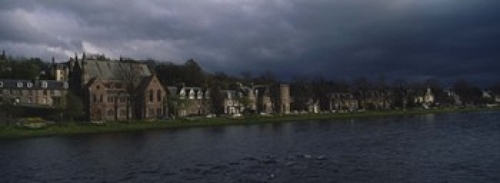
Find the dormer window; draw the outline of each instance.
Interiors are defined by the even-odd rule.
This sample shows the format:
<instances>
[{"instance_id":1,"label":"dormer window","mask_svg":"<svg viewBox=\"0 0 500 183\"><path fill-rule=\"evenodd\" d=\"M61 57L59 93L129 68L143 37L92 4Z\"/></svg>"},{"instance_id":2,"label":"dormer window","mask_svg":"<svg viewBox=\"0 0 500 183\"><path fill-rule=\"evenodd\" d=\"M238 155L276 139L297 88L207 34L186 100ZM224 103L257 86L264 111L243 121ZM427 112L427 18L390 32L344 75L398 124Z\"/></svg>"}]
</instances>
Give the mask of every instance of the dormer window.
<instances>
[{"instance_id":1,"label":"dormer window","mask_svg":"<svg viewBox=\"0 0 500 183\"><path fill-rule=\"evenodd\" d=\"M43 81L42 84L42 88L47 88L48 87L48 83L45 81Z\"/></svg>"},{"instance_id":2,"label":"dormer window","mask_svg":"<svg viewBox=\"0 0 500 183\"><path fill-rule=\"evenodd\" d=\"M194 99L195 97L195 93L191 88L189 95L189 99Z\"/></svg>"},{"instance_id":3,"label":"dormer window","mask_svg":"<svg viewBox=\"0 0 500 183\"><path fill-rule=\"evenodd\" d=\"M198 91L197 96L198 99L202 99L203 97L203 93L200 91Z\"/></svg>"},{"instance_id":4,"label":"dormer window","mask_svg":"<svg viewBox=\"0 0 500 183\"><path fill-rule=\"evenodd\" d=\"M28 88L31 88L33 85L33 83L29 82L26 84Z\"/></svg>"},{"instance_id":5,"label":"dormer window","mask_svg":"<svg viewBox=\"0 0 500 183\"><path fill-rule=\"evenodd\" d=\"M23 87L23 83L21 82L17 82L17 87L19 88Z\"/></svg>"},{"instance_id":6,"label":"dormer window","mask_svg":"<svg viewBox=\"0 0 500 183\"><path fill-rule=\"evenodd\" d=\"M4 82L0 81L0 87L3 87L3 83Z\"/></svg>"},{"instance_id":7,"label":"dormer window","mask_svg":"<svg viewBox=\"0 0 500 183\"><path fill-rule=\"evenodd\" d=\"M181 99L184 99L186 95L185 91L186 90L182 89L179 94Z\"/></svg>"}]
</instances>

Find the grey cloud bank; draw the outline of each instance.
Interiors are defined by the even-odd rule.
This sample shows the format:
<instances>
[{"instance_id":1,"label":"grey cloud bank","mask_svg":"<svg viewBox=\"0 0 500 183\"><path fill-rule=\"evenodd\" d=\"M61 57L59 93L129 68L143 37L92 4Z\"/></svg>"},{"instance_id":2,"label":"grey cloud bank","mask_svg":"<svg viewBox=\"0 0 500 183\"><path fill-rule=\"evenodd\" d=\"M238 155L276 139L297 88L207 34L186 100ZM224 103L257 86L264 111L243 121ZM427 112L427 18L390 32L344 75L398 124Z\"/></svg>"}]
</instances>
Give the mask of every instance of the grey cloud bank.
<instances>
[{"instance_id":1,"label":"grey cloud bank","mask_svg":"<svg viewBox=\"0 0 500 183\"><path fill-rule=\"evenodd\" d=\"M331 78L342 78L347 79L362 76L370 77L384 75L388 78L423 79L433 77L446 80L464 78L479 82L489 83L498 81L500 64L500 2L492 0L459 1L445 0L386 0L382 1L360 0L345 1L341 0L206 0L202 1L188 0L145 0L141 1L123 0L54 1L19 0L15 1L2 1L0 8L0 49L6 49L10 54L49 58L54 56L59 60L66 60L76 52L102 53L115 58L122 56L140 59L149 58L172 61L180 63L192 57L209 71L222 71L235 74L247 69L255 73L270 70L284 77L294 74L309 75L321 75Z\"/></svg>"}]
</instances>

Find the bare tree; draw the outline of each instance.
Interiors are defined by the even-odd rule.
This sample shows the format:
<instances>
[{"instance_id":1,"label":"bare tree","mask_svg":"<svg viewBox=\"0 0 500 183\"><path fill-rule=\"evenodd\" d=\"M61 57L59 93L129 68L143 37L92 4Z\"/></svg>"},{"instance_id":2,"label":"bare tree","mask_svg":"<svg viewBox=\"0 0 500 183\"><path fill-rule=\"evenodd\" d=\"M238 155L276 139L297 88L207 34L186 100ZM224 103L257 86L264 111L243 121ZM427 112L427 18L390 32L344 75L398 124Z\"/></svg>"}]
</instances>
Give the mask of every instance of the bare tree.
<instances>
[{"instance_id":1,"label":"bare tree","mask_svg":"<svg viewBox=\"0 0 500 183\"><path fill-rule=\"evenodd\" d=\"M134 116L133 109L131 112L130 108L135 105L135 100L137 92L136 91L140 83L141 79L141 69L139 65L139 64L131 62L120 62L117 67L115 71L115 75L119 81L120 80L123 84L123 87L127 98L126 107L127 120L129 120L130 116Z\"/></svg>"}]
</instances>

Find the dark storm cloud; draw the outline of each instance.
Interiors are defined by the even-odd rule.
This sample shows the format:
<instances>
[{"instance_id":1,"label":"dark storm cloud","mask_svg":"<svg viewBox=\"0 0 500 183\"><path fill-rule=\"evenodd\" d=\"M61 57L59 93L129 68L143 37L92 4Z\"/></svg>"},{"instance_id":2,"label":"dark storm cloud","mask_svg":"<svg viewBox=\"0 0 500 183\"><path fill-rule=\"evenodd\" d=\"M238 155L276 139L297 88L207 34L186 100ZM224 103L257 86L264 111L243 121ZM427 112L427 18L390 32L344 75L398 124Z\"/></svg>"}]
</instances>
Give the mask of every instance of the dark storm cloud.
<instances>
[{"instance_id":1,"label":"dark storm cloud","mask_svg":"<svg viewBox=\"0 0 500 183\"><path fill-rule=\"evenodd\" d=\"M256 73L268 70L281 74L321 75L334 78L352 78L362 76L369 77L383 75L389 78L422 79L433 77L445 79L464 78L492 81L500 76L499 46L500 34L499 12L500 2L487 0L465 1L437 0L389 0L377 1L363 0L337 1L315 0L311 1L293 0L216 0L196 1L174 0L151 0L139 1L127 0L49 1L20 0L3 2L0 8L0 47L14 54L48 58L53 55L63 61L76 52L87 52L102 53L115 58L121 55L136 58L153 58L161 60L171 60L179 63L189 58L194 58L204 67L211 71L223 71L236 74L246 69Z\"/></svg>"}]
</instances>

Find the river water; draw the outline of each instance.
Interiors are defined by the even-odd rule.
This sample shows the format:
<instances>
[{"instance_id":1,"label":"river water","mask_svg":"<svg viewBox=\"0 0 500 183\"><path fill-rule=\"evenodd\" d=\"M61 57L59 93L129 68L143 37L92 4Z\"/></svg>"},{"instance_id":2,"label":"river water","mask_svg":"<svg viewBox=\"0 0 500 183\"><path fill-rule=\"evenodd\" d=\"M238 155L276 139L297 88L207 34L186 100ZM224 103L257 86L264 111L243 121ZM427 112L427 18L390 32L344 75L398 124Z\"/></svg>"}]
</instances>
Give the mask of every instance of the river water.
<instances>
[{"instance_id":1,"label":"river water","mask_svg":"<svg viewBox=\"0 0 500 183\"><path fill-rule=\"evenodd\" d=\"M467 113L433 114L382 118L326 121L292 122L288 123L168 130L127 133L101 134L32 138L0 141L0 182L254 182L500 182L500 112L476 112Z\"/></svg>"}]
</instances>

